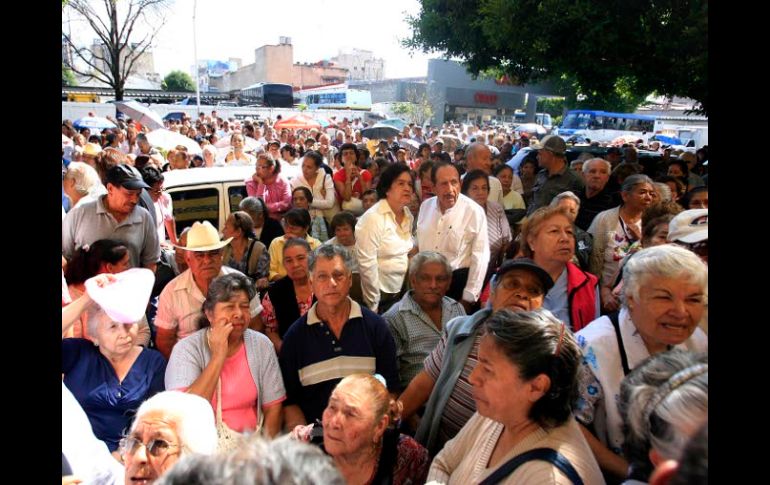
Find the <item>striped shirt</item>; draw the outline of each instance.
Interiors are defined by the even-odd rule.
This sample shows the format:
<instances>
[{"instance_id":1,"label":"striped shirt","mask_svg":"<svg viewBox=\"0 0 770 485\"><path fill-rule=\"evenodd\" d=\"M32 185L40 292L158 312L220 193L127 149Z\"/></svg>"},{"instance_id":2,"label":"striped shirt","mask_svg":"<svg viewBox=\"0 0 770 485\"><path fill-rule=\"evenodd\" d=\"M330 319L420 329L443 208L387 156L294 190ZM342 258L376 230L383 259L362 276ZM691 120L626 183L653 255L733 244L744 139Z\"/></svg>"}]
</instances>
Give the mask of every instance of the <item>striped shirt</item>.
<instances>
[{"instance_id":1,"label":"striped shirt","mask_svg":"<svg viewBox=\"0 0 770 485\"><path fill-rule=\"evenodd\" d=\"M497 267L502 255L508 246L512 239L512 235L508 221L502 206L496 202L488 201L486 205L486 210L488 237L490 248L490 257L489 266L492 271Z\"/></svg>"},{"instance_id":2,"label":"striped shirt","mask_svg":"<svg viewBox=\"0 0 770 485\"><path fill-rule=\"evenodd\" d=\"M469 381L469 377L478 362L478 350L482 336L480 331L475 336L472 348L452 391L442 414L438 437L440 443L444 443L453 438L467 422L476 411L476 407L472 392L473 387ZM447 343L447 333L444 332L438 344L424 362L425 370L433 380L437 382L443 363L444 353Z\"/></svg>"}]
</instances>

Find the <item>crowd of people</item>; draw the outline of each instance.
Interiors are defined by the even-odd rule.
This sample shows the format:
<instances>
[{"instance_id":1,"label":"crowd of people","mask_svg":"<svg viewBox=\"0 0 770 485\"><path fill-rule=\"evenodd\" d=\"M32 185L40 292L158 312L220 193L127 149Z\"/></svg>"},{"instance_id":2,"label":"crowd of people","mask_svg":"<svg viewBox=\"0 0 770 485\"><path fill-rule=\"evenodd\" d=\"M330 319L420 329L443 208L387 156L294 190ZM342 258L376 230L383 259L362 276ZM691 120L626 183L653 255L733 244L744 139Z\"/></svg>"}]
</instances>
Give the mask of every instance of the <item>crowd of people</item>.
<instances>
[{"instance_id":1,"label":"crowd of people","mask_svg":"<svg viewBox=\"0 0 770 485\"><path fill-rule=\"evenodd\" d=\"M678 475L698 475L708 418L708 149L678 152L660 144L571 147L560 136L530 137L502 127L446 123L436 128L409 124L386 139L367 140L361 118L332 119L327 128L283 129L278 121L222 119L215 112L165 125L202 148L199 156L184 146L152 146L145 127L131 120L114 120L118 128L94 132L62 122L62 483L253 483L261 477L285 477L279 483L415 484L426 483L674 483ZM255 173L243 182L246 197L233 201L224 221L184 223L175 219L174 199L164 190L165 173L232 166L251 166Z\"/></svg>"}]
</instances>

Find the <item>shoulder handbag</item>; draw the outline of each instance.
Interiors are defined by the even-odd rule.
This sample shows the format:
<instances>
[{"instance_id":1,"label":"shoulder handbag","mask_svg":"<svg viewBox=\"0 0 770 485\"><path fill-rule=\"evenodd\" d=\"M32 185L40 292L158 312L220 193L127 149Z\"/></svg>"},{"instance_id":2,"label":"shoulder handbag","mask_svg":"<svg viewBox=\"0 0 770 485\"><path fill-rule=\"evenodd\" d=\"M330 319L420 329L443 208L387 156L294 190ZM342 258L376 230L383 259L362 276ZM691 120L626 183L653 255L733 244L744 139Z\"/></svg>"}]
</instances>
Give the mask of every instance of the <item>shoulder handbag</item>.
<instances>
[{"instance_id":1,"label":"shoulder handbag","mask_svg":"<svg viewBox=\"0 0 770 485\"><path fill-rule=\"evenodd\" d=\"M574 485L583 485L582 479L566 457L557 451L549 448L536 448L518 455L506 462L485 479L478 485L493 485L500 482L516 470L519 466L528 461L539 460L546 461L552 464L568 477Z\"/></svg>"},{"instance_id":2,"label":"shoulder handbag","mask_svg":"<svg viewBox=\"0 0 770 485\"><path fill-rule=\"evenodd\" d=\"M221 379L218 379L217 386L217 398L216 421L216 426L218 442L217 448L219 452L226 452L237 448L245 441L245 437L243 434L233 430L222 420L221 403Z\"/></svg>"}]
</instances>

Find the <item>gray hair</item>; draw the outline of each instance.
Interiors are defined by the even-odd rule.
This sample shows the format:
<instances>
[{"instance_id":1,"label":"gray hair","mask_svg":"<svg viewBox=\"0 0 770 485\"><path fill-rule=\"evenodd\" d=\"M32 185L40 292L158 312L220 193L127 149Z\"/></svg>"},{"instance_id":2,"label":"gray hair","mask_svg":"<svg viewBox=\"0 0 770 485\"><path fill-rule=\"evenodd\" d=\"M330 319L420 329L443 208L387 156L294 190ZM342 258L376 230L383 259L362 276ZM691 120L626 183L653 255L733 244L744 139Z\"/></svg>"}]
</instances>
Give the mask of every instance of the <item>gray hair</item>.
<instances>
[{"instance_id":1,"label":"gray hair","mask_svg":"<svg viewBox=\"0 0 770 485\"><path fill-rule=\"evenodd\" d=\"M210 283L207 294L202 306L202 312L198 322L201 329L210 326L210 322L205 313L212 311L217 303L229 301L237 292L246 292L248 300L251 301L256 296L257 291L253 281L241 273L237 272L220 276L216 278Z\"/></svg>"},{"instance_id":2,"label":"gray hair","mask_svg":"<svg viewBox=\"0 0 770 485\"><path fill-rule=\"evenodd\" d=\"M409 266L409 278L416 277L419 272L425 264L432 263L438 263L444 266L446 273L451 276L452 272L452 268L445 256L437 252L425 250L427 251L422 251L415 255L412 259Z\"/></svg>"},{"instance_id":3,"label":"gray hair","mask_svg":"<svg viewBox=\"0 0 770 485\"><path fill-rule=\"evenodd\" d=\"M264 205L257 197L250 196L243 199L239 204L239 209L248 212L261 213L265 210Z\"/></svg>"},{"instance_id":4,"label":"gray hair","mask_svg":"<svg viewBox=\"0 0 770 485\"><path fill-rule=\"evenodd\" d=\"M98 327L100 323L105 322L109 323L113 321L102 308L95 304L96 310L88 313L87 321L86 323L87 327L88 335L93 339L94 343L98 345L97 336Z\"/></svg>"},{"instance_id":5,"label":"gray hair","mask_svg":"<svg viewBox=\"0 0 770 485\"><path fill-rule=\"evenodd\" d=\"M708 267L698 256L689 250L673 244L665 244L643 249L634 254L627 262L623 270L623 300L626 305L629 298L639 299L640 288L646 285L649 281L661 278L676 278L684 280L700 287L704 293L704 305L708 300Z\"/></svg>"},{"instance_id":6,"label":"gray hair","mask_svg":"<svg viewBox=\"0 0 770 485\"><path fill-rule=\"evenodd\" d=\"M337 257L341 258L347 271L351 273L354 263L351 253L343 246L338 244L324 244L315 249L310 255L309 260L309 270L311 274L314 270L316 261L320 258L331 260Z\"/></svg>"},{"instance_id":7,"label":"gray hair","mask_svg":"<svg viewBox=\"0 0 770 485\"><path fill-rule=\"evenodd\" d=\"M584 174L587 173L590 168L590 164L593 162L601 162L605 165L608 175L612 170L612 166L610 162L602 158L596 157L598 158L592 158L588 160L583 164L582 171Z\"/></svg>"},{"instance_id":8,"label":"gray hair","mask_svg":"<svg viewBox=\"0 0 770 485\"><path fill-rule=\"evenodd\" d=\"M283 254L288 249L292 247L299 246L305 248L308 254L313 251L306 239L293 237L287 240L284 245L283 250Z\"/></svg>"},{"instance_id":9,"label":"gray hair","mask_svg":"<svg viewBox=\"0 0 770 485\"><path fill-rule=\"evenodd\" d=\"M592 159L594 155L590 152L583 152L576 158L578 159L573 160L570 164L571 167L577 164L578 163L582 162L584 163Z\"/></svg>"},{"instance_id":10,"label":"gray hair","mask_svg":"<svg viewBox=\"0 0 770 485\"><path fill-rule=\"evenodd\" d=\"M317 484L344 485L345 481L329 456L325 454L318 447L284 436L270 441L257 436L238 448L229 452L209 456L191 455L179 460L156 484L162 485L218 484L225 485L279 484L299 485L313 485Z\"/></svg>"},{"instance_id":11,"label":"gray hair","mask_svg":"<svg viewBox=\"0 0 770 485\"><path fill-rule=\"evenodd\" d=\"M699 354L676 349L653 355L636 367L621 383L619 408L625 422L626 440L624 444L626 455L635 469L644 473L653 471L648 456L651 448L656 450L663 459L677 459L681 454L688 440L697 430L708 414L708 359L705 353Z\"/></svg>"},{"instance_id":12,"label":"gray hair","mask_svg":"<svg viewBox=\"0 0 770 485\"><path fill-rule=\"evenodd\" d=\"M178 391L165 391L156 394L142 403L130 428L129 433L133 432L144 415L153 412L160 412L169 417L173 417L176 424L176 429L180 442L181 450L180 457L189 453L212 454L217 450L217 434L213 410L209 401L197 395Z\"/></svg>"},{"instance_id":13,"label":"gray hair","mask_svg":"<svg viewBox=\"0 0 770 485\"><path fill-rule=\"evenodd\" d=\"M80 162L71 162L68 167L64 177L66 179L70 179L74 181L74 190L81 196L92 194L99 189L101 185L101 181L98 174L95 169L86 163Z\"/></svg>"},{"instance_id":14,"label":"gray hair","mask_svg":"<svg viewBox=\"0 0 770 485\"><path fill-rule=\"evenodd\" d=\"M672 196L670 187L666 184L662 182L654 182L653 186L657 192L659 192L662 201L672 201Z\"/></svg>"},{"instance_id":15,"label":"gray hair","mask_svg":"<svg viewBox=\"0 0 770 485\"><path fill-rule=\"evenodd\" d=\"M642 174L636 173L629 176L624 179L621 189L622 192L631 192L635 186L641 184L646 183L650 185L650 186L654 186L654 182L652 180L649 176Z\"/></svg>"},{"instance_id":16,"label":"gray hair","mask_svg":"<svg viewBox=\"0 0 770 485\"><path fill-rule=\"evenodd\" d=\"M569 199L575 202L579 208L581 204L580 198L571 191L565 191L555 196L550 203L550 207L558 207L562 199Z\"/></svg>"}]
</instances>

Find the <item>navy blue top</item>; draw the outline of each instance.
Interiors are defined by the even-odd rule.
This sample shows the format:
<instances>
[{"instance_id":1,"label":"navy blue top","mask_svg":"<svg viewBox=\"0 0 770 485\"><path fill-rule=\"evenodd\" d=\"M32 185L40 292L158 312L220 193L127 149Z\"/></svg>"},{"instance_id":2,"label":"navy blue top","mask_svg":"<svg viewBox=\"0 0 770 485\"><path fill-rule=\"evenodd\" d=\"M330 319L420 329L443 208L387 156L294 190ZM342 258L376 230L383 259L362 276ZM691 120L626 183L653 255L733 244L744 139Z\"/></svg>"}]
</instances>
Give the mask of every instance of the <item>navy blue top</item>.
<instances>
[{"instance_id":1,"label":"navy blue top","mask_svg":"<svg viewBox=\"0 0 770 485\"><path fill-rule=\"evenodd\" d=\"M140 404L152 395L165 389L164 384L166 361L157 350L143 349L122 382L118 382L117 376L112 366L91 341L77 338L67 338L62 340L62 370L65 384L75 397L87 415L96 437L106 443L110 451L117 450L119 442Z\"/></svg>"},{"instance_id":2,"label":"navy blue top","mask_svg":"<svg viewBox=\"0 0 770 485\"><path fill-rule=\"evenodd\" d=\"M293 323L284 336L279 360L287 397L283 406L294 404L299 405L308 423L313 423L316 419L320 419L334 388L344 376L350 373L345 370L332 372L338 375L327 375L321 382L305 386L301 383L299 373L303 368L339 357L347 356L358 357L374 357L376 361L376 372L384 377L391 392L398 392L399 386L395 343L386 322L377 314L361 306L362 317L353 317L347 321L338 340L324 322L307 325L307 319L313 309Z\"/></svg>"}]
</instances>

